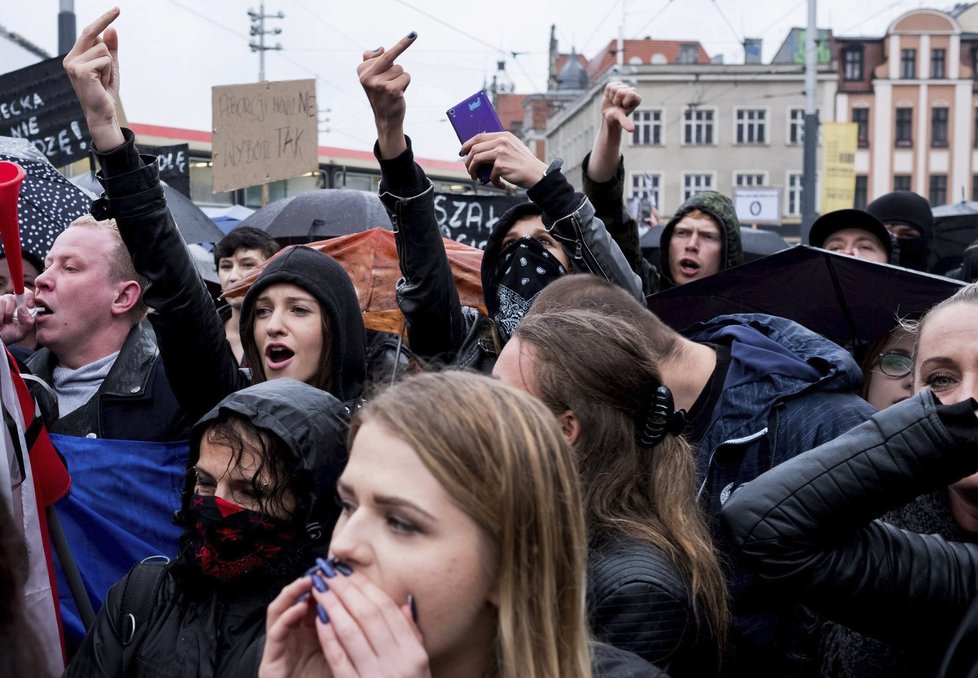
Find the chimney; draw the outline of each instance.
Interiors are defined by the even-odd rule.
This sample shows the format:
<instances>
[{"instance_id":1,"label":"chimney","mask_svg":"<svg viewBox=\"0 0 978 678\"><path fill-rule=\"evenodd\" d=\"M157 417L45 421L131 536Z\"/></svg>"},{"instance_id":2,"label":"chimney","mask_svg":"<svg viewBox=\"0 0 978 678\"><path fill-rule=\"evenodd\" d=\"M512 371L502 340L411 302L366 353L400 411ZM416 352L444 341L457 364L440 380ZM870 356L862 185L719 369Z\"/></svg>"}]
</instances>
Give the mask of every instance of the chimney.
<instances>
[{"instance_id":1,"label":"chimney","mask_svg":"<svg viewBox=\"0 0 978 678\"><path fill-rule=\"evenodd\" d=\"M762 63L762 39L758 38L744 38L744 63L757 65Z\"/></svg>"}]
</instances>

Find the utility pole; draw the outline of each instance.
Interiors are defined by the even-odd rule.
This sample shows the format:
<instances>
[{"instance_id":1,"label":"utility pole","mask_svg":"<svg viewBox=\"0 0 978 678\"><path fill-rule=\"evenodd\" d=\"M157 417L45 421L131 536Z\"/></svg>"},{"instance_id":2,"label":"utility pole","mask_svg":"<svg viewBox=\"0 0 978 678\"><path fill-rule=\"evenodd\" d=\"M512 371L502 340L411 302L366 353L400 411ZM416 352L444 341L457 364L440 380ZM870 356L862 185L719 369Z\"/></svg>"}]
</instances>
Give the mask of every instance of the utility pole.
<instances>
[{"instance_id":1,"label":"utility pole","mask_svg":"<svg viewBox=\"0 0 978 678\"><path fill-rule=\"evenodd\" d=\"M803 169L801 202L802 220L800 231L801 242L807 245L809 232L816 217L817 159L818 133L819 124L816 100L817 74L816 28L816 0L808 0L808 17L805 50L805 93L806 97L804 125Z\"/></svg>"},{"instance_id":2,"label":"utility pole","mask_svg":"<svg viewBox=\"0 0 978 678\"><path fill-rule=\"evenodd\" d=\"M250 35L258 38L258 42L250 41L251 52L259 52L259 82L265 81L265 52L269 50L282 50L280 42L272 46L265 46L265 35L278 35L282 33L282 29L278 27L269 30L265 30L265 19L283 19L285 15L282 11L270 15L264 13L264 2L259 4L259 11L249 10L248 13L251 20Z\"/></svg>"},{"instance_id":3,"label":"utility pole","mask_svg":"<svg viewBox=\"0 0 978 678\"><path fill-rule=\"evenodd\" d=\"M74 0L60 0L58 18L58 54L63 55L71 50L76 40L76 17L74 11Z\"/></svg>"}]
</instances>

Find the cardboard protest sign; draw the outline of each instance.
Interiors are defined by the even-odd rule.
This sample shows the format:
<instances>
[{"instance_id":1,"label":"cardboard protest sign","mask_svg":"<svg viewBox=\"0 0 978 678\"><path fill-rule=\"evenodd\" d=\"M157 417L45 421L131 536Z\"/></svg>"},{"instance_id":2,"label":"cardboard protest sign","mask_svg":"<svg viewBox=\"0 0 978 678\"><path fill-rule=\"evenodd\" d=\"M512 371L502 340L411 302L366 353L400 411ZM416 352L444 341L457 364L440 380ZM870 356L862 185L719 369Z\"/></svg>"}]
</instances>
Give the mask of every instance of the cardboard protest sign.
<instances>
[{"instance_id":1,"label":"cardboard protest sign","mask_svg":"<svg viewBox=\"0 0 978 678\"><path fill-rule=\"evenodd\" d=\"M526 201L526 198L507 195L467 195L448 193L435 193L435 214L442 236L473 247L484 249L490 233L501 215L513 205Z\"/></svg>"},{"instance_id":2,"label":"cardboard protest sign","mask_svg":"<svg viewBox=\"0 0 978 678\"><path fill-rule=\"evenodd\" d=\"M217 193L294 177L318 169L318 129L315 81L310 79L212 87L213 151L213 191Z\"/></svg>"},{"instance_id":3,"label":"cardboard protest sign","mask_svg":"<svg viewBox=\"0 0 978 678\"><path fill-rule=\"evenodd\" d=\"M62 65L63 57L58 56L0 76L0 135L29 140L56 167L62 167L85 157L89 150L90 137L82 110Z\"/></svg>"},{"instance_id":4,"label":"cardboard protest sign","mask_svg":"<svg viewBox=\"0 0 978 678\"><path fill-rule=\"evenodd\" d=\"M146 146L139 144L140 152L156 156L161 180L187 197L191 198L190 185L189 144L182 144L166 146Z\"/></svg>"}]
</instances>

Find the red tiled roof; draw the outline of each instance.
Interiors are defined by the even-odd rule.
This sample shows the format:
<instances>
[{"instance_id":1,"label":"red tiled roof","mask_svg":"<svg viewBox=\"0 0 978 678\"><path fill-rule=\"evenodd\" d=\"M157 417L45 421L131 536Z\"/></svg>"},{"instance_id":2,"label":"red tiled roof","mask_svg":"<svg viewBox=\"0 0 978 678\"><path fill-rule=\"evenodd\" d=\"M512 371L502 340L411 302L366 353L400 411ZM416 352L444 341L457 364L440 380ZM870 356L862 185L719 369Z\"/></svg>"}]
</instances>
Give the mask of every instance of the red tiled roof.
<instances>
[{"instance_id":1,"label":"red tiled roof","mask_svg":"<svg viewBox=\"0 0 978 678\"><path fill-rule=\"evenodd\" d=\"M641 39L627 39L623 42L624 52L624 64L628 65L631 59L638 57L643 65L651 64L652 55L659 54L664 56L667 63L672 64L677 63L680 53L680 46L686 44L694 44L697 48L697 64L710 64L710 58L698 40L663 40ZM609 68L617 62L617 40L613 39L593 58L587 64L587 72L592 83Z\"/></svg>"}]
</instances>

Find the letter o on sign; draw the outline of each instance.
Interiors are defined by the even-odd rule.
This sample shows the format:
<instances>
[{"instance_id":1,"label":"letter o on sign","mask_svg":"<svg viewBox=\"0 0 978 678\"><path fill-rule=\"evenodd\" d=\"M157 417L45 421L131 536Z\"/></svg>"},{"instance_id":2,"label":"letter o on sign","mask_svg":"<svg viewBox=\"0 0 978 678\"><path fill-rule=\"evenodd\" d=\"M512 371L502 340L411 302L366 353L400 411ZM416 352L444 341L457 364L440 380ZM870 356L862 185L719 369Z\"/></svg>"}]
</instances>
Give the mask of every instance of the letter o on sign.
<instances>
[{"instance_id":1,"label":"letter o on sign","mask_svg":"<svg viewBox=\"0 0 978 678\"><path fill-rule=\"evenodd\" d=\"M762 210L762 206L759 201L755 200L750 203L749 208L751 215L756 216L760 215Z\"/></svg>"}]
</instances>

